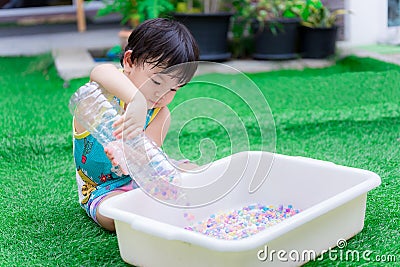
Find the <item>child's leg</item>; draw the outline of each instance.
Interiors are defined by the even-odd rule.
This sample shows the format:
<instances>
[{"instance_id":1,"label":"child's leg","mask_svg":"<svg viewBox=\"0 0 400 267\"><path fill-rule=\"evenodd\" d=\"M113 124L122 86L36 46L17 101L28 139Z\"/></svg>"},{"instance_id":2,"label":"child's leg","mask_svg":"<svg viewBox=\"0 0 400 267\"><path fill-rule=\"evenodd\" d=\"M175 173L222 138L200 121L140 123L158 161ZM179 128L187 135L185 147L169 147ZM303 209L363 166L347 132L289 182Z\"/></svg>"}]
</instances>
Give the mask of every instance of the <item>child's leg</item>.
<instances>
[{"instance_id":1,"label":"child's leg","mask_svg":"<svg viewBox=\"0 0 400 267\"><path fill-rule=\"evenodd\" d=\"M98 206L96 212L96 219L100 226L106 229L106 230L114 232L115 230L114 220L105 216L104 216L100 213L98 208L104 200L105 200L111 197L124 193L125 191L120 190L116 190L108 194L98 203Z\"/></svg>"},{"instance_id":2,"label":"child's leg","mask_svg":"<svg viewBox=\"0 0 400 267\"><path fill-rule=\"evenodd\" d=\"M95 215L96 213L94 220L101 226L107 230L111 231L115 231L115 227L113 219L106 217L99 213L99 207L103 201L111 197L130 191L137 188L137 184L132 181L127 184L120 187L119 187L108 193L95 204L96 205L95 210L96 208Z\"/></svg>"}]
</instances>

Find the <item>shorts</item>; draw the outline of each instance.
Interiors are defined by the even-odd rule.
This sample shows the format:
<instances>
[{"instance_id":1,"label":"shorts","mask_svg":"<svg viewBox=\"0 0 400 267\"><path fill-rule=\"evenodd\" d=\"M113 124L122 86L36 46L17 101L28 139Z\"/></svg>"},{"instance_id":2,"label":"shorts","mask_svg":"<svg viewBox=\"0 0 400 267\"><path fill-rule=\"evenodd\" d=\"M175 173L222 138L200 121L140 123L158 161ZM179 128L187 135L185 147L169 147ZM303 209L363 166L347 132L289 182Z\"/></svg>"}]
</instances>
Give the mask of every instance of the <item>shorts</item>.
<instances>
[{"instance_id":1,"label":"shorts","mask_svg":"<svg viewBox=\"0 0 400 267\"><path fill-rule=\"evenodd\" d=\"M86 204L82 206L88 215L90 217L98 224L100 225L98 221L97 220L97 215L96 217L98 207L102 200L109 195L117 191L127 192L132 190L138 188L136 184L132 179L130 182L120 187L118 187L94 199L90 202L90 201Z\"/></svg>"},{"instance_id":2,"label":"shorts","mask_svg":"<svg viewBox=\"0 0 400 267\"><path fill-rule=\"evenodd\" d=\"M117 191L127 192L137 188L139 187L135 181L131 180L130 182L114 189L97 197L92 200L90 200L85 204L81 205L84 210L85 210L89 217L93 219L96 223L100 225L98 221L97 220L97 215L96 217L98 207L102 200L109 195ZM187 159L179 160L170 159L173 165L178 166L181 164L191 162Z\"/></svg>"}]
</instances>

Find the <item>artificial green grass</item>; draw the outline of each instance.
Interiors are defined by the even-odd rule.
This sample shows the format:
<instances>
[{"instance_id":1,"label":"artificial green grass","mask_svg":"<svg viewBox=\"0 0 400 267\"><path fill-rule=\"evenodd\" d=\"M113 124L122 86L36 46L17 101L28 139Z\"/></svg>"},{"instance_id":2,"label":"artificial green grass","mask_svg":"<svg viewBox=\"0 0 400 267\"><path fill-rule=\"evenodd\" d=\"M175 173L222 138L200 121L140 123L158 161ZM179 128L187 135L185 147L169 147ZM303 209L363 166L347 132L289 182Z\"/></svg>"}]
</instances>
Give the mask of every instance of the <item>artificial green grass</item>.
<instances>
[{"instance_id":1,"label":"artificial green grass","mask_svg":"<svg viewBox=\"0 0 400 267\"><path fill-rule=\"evenodd\" d=\"M1 224L0 266L126 266L119 255L116 235L103 230L95 225L79 207L72 154L71 118L67 106L70 95L88 79L72 80L69 88L63 88L63 81L58 77L50 55L26 58L0 58L0 137L2 146L0 150L1 167L0 172ZM375 171L382 179L382 185L368 193L366 217L363 231L348 241L348 246L343 250L372 251L371 258L377 255L396 255L399 263L400 256L395 254L400 251L399 214L400 112L400 91L398 85L400 78L400 67L370 59L349 57L328 68L302 71L280 71L248 75L258 86L270 105L276 128L276 151L281 154L296 155L331 161L338 164ZM254 124L254 117L250 108L233 95L223 94L213 86L195 83L180 90L169 109L173 110L190 99L201 97L217 99L232 106L242 120L249 137L251 150L262 147L261 132ZM217 148L216 159L232 153L227 131L218 124L206 119L199 119L192 122L181 130L179 143L184 155L190 158L199 158L198 142L207 137L213 139ZM328 259L327 255L323 261L311 262L306 266L377 266L378 262L346 262ZM217 79L228 86L234 84L237 76L211 74L196 79ZM184 114L173 113L173 120L184 121ZM239 142L236 149L247 149L246 144ZM256 94L256 89L249 89L248 95ZM230 128L240 130L241 125L234 125ZM269 139L275 136L266 134ZM206 147L205 151L215 149Z\"/></svg>"}]
</instances>

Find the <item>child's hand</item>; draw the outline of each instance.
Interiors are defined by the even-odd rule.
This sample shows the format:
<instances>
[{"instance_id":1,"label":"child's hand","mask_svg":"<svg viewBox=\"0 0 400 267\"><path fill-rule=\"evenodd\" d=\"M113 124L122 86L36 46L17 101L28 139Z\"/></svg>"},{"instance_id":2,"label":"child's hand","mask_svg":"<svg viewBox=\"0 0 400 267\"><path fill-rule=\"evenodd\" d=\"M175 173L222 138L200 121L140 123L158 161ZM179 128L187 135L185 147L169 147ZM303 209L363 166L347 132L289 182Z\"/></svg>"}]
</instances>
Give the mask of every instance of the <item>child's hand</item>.
<instances>
[{"instance_id":1,"label":"child's hand","mask_svg":"<svg viewBox=\"0 0 400 267\"><path fill-rule=\"evenodd\" d=\"M122 143L118 141L114 142L112 142L107 145L104 149L106 155L109 159L111 163L113 166L112 171L117 174L117 175L122 176L122 174L127 175L129 174L123 160L123 156Z\"/></svg>"},{"instance_id":2,"label":"child's hand","mask_svg":"<svg viewBox=\"0 0 400 267\"><path fill-rule=\"evenodd\" d=\"M137 92L132 101L128 105L125 112L112 126L117 129L112 133L117 139L121 139L124 134L124 139L131 139L143 132L146 120L147 110L147 104L145 99L143 95L139 92Z\"/></svg>"}]
</instances>

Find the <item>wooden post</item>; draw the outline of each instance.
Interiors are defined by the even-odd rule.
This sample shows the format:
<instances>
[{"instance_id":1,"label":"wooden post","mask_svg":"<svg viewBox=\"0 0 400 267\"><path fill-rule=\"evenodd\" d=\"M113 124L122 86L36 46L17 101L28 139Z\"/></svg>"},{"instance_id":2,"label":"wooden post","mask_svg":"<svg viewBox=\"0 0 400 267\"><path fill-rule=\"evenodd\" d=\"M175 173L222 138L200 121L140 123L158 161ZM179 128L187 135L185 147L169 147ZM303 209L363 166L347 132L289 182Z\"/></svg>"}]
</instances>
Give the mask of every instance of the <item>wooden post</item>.
<instances>
[{"instance_id":1,"label":"wooden post","mask_svg":"<svg viewBox=\"0 0 400 267\"><path fill-rule=\"evenodd\" d=\"M84 0L76 0L76 8L77 24L78 30L79 32L83 32L86 31L86 21L84 7Z\"/></svg>"},{"instance_id":2,"label":"wooden post","mask_svg":"<svg viewBox=\"0 0 400 267\"><path fill-rule=\"evenodd\" d=\"M211 13L215 13L219 11L219 0L213 0L215 1L211 1L211 5L210 10Z\"/></svg>"},{"instance_id":3,"label":"wooden post","mask_svg":"<svg viewBox=\"0 0 400 267\"><path fill-rule=\"evenodd\" d=\"M211 6L210 0L203 0L203 10L204 8L203 12L207 14L210 13L210 4Z\"/></svg>"},{"instance_id":4,"label":"wooden post","mask_svg":"<svg viewBox=\"0 0 400 267\"><path fill-rule=\"evenodd\" d=\"M187 12L191 12L193 7L193 0L188 0L187 7Z\"/></svg>"}]
</instances>

